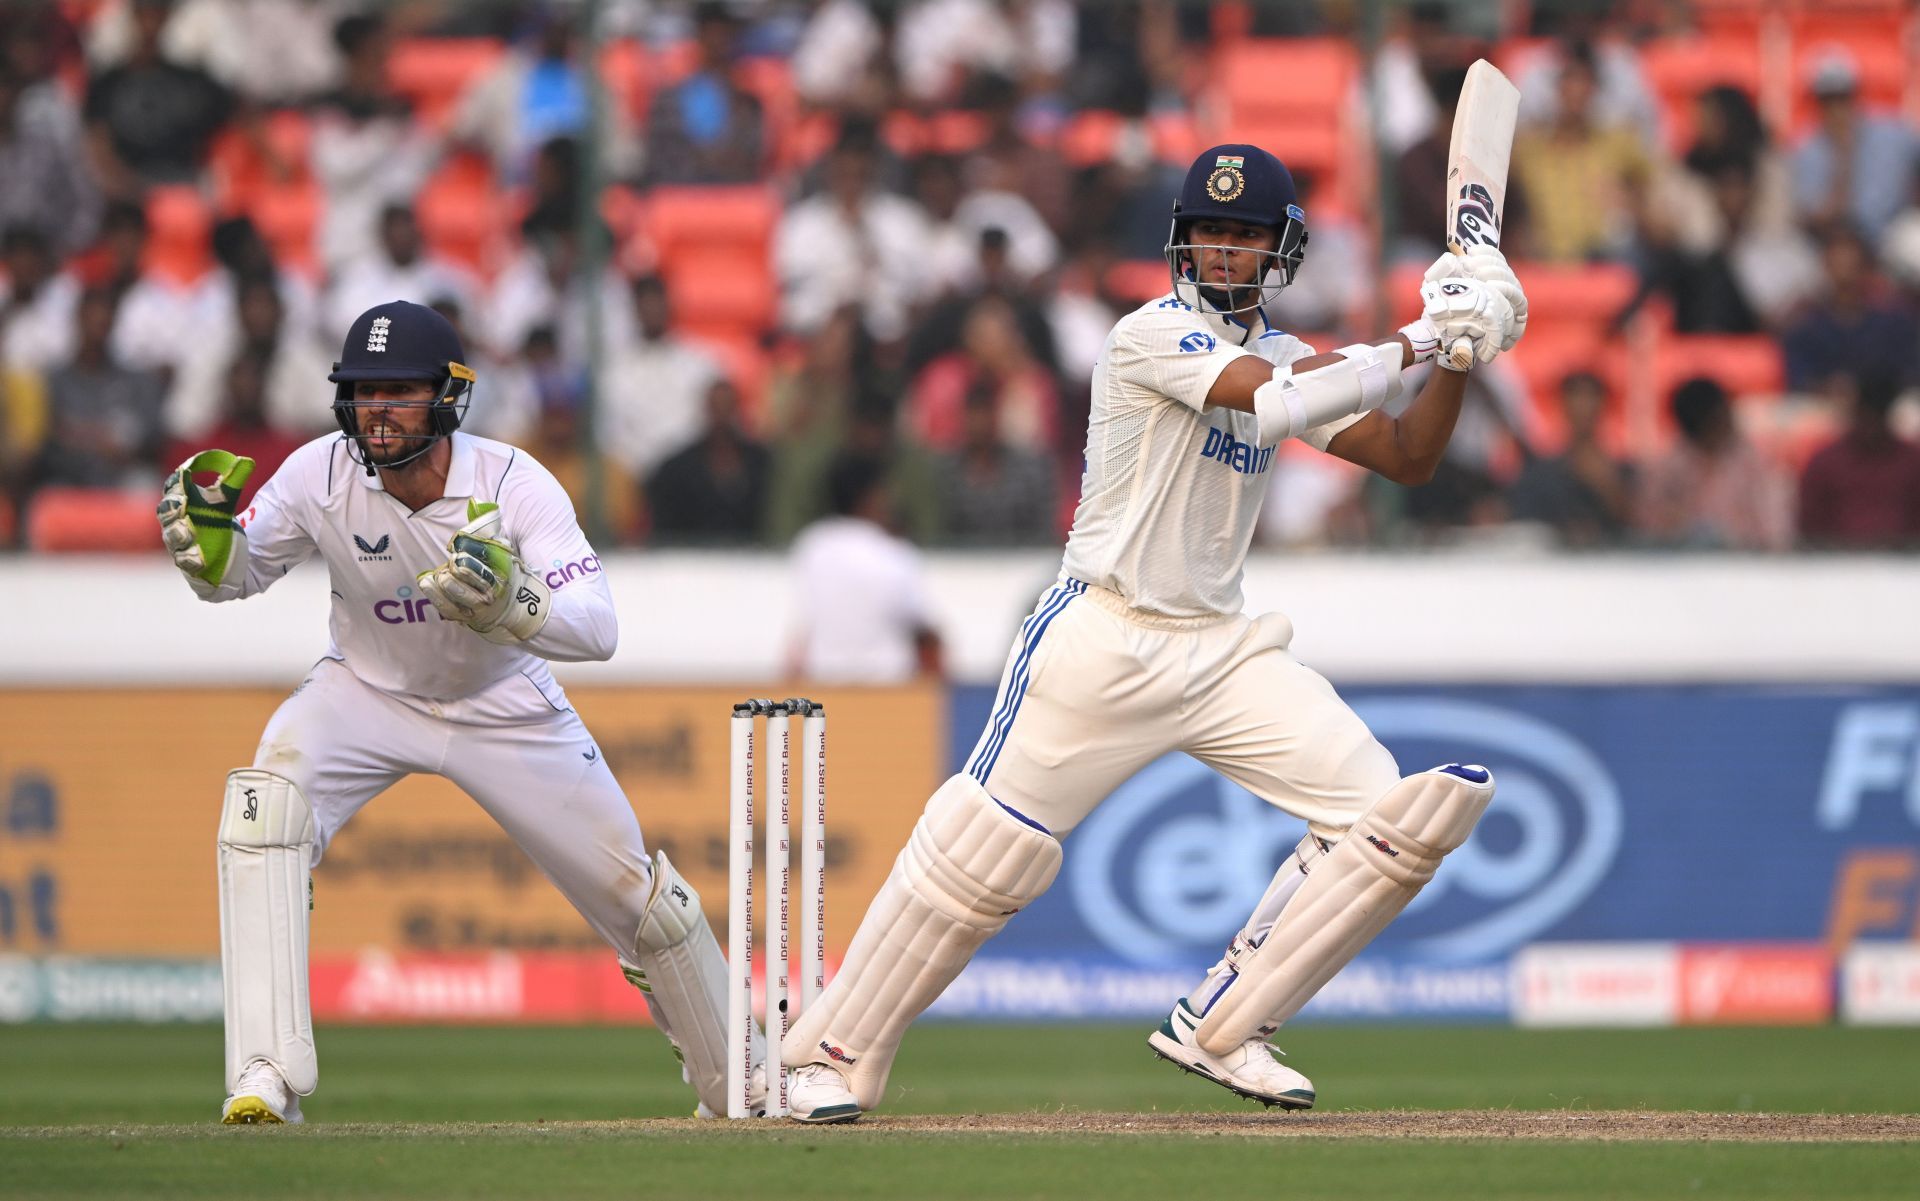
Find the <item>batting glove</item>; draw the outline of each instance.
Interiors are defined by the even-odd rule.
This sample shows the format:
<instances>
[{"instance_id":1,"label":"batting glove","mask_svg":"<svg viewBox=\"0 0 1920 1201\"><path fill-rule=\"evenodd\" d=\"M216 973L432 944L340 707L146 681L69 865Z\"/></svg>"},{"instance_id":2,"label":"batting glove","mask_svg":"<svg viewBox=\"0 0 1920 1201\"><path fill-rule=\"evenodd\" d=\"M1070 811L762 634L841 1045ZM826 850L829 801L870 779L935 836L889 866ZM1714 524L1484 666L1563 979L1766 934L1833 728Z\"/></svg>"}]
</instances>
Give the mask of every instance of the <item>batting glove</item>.
<instances>
[{"instance_id":1,"label":"batting glove","mask_svg":"<svg viewBox=\"0 0 1920 1201\"><path fill-rule=\"evenodd\" d=\"M218 450L208 450L191 457L166 478L156 512L163 539L177 567L191 579L218 589L236 570L243 570L247 552L245 536L235 517L241 493L255 466L253 459ZM194 474L212 472L218 477L210 487L195 482Z\"/></svg>"},{"instance_id":2,"label":"batting glove","mask_svg":"<svg viewBox=\"0 0 1920 1201\"><path fill-rule=\"evenodd\" d=\"M538 576L527 571L510 542L499 535L501 520L498 505L469 501L469 522L449 540L450 561L418 575L417 583L443 619L464 624L491 642L507 645L532 639L544 627L551 605L551 591Z\"/></svg>"},{"instance_id":3,"label":"batting glove","mask_svg":"<svg viewBox=\"0 0 1920 1201\"><path fill-rule=\"evenodd\" d=\"M1455 278L1471 278L1492 287L1505 298L1513 312L1513 319L1500 348L1501 352L1511 350L1524 334L1528 318L1528 303L1524 291L1503 253L1497 247L1477 243L1462 254L1443 254L1425 272L1423 282L1434 282Z\"/></svg>"},{"instance_id":4,"label":"batting glove","mask_svg":"<svg viewBox=\"0 0 1920 1201\"><path fill-rule=\"evenodd\" d=\"M1502 350L1514 317L1512 308L1502 294L1492 286L1470 277L1422 283L1421 294L1425 309L1422 320L1431 323L1443 347L1451 346L1459 339L1466 338L1473 347L1475 360L1481 363L1491 362ZM1448 354L1442 353L1436 359L1444 368L1455 369Z\"/></svg>"}]
</instances>

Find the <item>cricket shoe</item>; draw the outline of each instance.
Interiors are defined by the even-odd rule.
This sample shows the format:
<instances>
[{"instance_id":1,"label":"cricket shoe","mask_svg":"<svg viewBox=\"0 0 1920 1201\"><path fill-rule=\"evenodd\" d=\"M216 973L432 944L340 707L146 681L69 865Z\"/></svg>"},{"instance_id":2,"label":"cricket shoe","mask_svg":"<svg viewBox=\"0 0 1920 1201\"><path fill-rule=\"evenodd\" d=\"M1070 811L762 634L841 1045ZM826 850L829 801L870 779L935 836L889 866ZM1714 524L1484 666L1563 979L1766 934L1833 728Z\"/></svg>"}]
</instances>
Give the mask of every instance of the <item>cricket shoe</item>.
<instances>
[{"instance_id":1,"label":"cricket shoe","mask_svg":"<svg viewBox=\"0 0 1920 1201\"><path fill-rule=\"evenodd\" d=\"M798 1122L812 1124L834 1124L851 1122L860 1118L862 1110L843 1075L832 1066L821 1063L809 1063L791 1071L788 1085L788 1116Z\"/></svg>"},{"instance_id":2,"label":"cricket shoe","mask_svg":"<svg viewBox=\"0 0 1920 1201\"><path fill-rule=\"evenodd\" d=\"M223 1108L222 1123L227 1124L300 1124L304 1121L300 1108L300 1099L287 1084L278 1069L264 1059L254 1059L244 1070L232 1096L227 1098Z\"/></svg>"},{"instance_id":3,"label":"cricket shoe","mask_svg":"<svg viewBox=\"0 0 1920 1201\"><path fill-rule=\"evenodd\" d=\"M1279 1052L1261 1037L1250 1038L1225 1056L1212 1055L1198 1044L1197 1029L1202 1019L1190 1009L1186 998L1182 998L1147 1042L1156 1054L1186 1071L1209 1079L1231 1092L1269 1106L1277 1105L1289 1110L1312 1108L1316 1095L1309 1078L1283 1065L1275 1057Z\"/></svg>"}]
</instances>

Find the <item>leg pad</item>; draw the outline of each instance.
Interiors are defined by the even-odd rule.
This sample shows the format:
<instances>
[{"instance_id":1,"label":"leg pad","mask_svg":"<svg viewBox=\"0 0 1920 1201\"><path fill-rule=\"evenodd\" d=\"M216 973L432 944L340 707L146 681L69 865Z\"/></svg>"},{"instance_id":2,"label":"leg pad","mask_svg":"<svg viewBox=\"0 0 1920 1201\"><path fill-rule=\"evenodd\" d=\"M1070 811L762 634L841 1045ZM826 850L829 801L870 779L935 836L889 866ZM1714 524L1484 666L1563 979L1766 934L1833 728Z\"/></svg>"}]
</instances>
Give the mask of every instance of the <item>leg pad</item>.
<instances>
[{"instance_id":1,"label":"leg pad","mask_svg":"<svg viewBox=\"0 0 1920 1201\"><path fill-rule=\"evenodd\" d=\"M317 1066L310 1014L308 968L310 873L316 827L311 808L294 782L270 772L251 768L232 771L227 780L217 848L225 1014L227 1087L231 1093L248 1063L257 1058L271 1061L297 1095L310 1095L317 1085Z\"/></svg>"}]
</instances>

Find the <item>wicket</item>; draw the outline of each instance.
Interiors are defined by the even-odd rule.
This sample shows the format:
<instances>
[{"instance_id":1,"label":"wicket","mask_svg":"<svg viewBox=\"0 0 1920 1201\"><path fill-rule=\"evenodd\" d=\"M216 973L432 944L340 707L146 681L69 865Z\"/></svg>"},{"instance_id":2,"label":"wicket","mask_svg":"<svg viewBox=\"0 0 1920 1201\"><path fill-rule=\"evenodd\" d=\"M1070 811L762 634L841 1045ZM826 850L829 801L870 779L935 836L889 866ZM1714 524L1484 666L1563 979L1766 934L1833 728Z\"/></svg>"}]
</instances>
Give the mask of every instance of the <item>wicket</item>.
<instances>
[{"instance_id":1,"label":"wicket","mask_svg":"<svg viewBox=\"0 0 1920 1201\"><path fill-rule=\"evenodd\" d=\"M752 1117L751 1084L753 1054L754 868L756 825L756 791L764 798L766 814L765 878L771 896L765 922L766 1117L783 1117L787 1111L787 1073L780 1063L780 1046L794 1017L817 999L825 983L825 830L826 770L824 705L802 698L781 701L754 699L733 704L730 721L728 1031L727 1118ZM799 1004L794 1004L790 985L791 869L791 718L802 717L802 763ZM767 746L764 756L756 754L756 718L766 718ZM757 765L763 769L760 789L755 788Z\"/></svg>"}]
</instances>

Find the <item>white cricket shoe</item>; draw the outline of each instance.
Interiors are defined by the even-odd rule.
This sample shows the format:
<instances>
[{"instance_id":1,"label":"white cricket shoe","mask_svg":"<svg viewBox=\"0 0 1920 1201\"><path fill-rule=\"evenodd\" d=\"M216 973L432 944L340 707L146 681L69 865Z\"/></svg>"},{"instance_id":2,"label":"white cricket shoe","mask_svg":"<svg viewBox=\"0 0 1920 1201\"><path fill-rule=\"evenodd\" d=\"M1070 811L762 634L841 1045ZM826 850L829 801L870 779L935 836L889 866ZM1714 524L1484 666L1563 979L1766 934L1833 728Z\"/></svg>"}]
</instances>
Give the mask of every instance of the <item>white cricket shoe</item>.
<instances>
[{"instance_id":1,"label":"white cricket shoe","mask_svg":"<svg viewBox=\"0 0 1920 1201\"><path fill-rule=\"evenodd\" d=\"M300 1108L300 1099L287 1084L278 1069L264 1059L257 1059L250 1062L244 1070L232 1096L225 1100L222 1119L223 1124L300 1124L304 1121Z\"/></svg>"},{"instance_id":2,"label":"white cricket shoe","mask_svg":"<svg viewBox=\"0 0 1920 1201\"><path fill-rule=\"evenodd\" d=\"M810 1063L791 1071L788 1084L788 1116L798 1122L812 1124L832 1124L852 1122L861 1116L861 1109L845 1078L832 1066L820 1063Z\"/></svg>"},{"instance_id":3,"label":"white cricket shoe","mask_svg":"<svg viewBox=\"0 0 1920 1201\"><path fill-rule=\"evenodd\" d=\"M1215 1056L1198 1045L1196 1031L1202 1019L1189 1008L1186 998L1181 998L1158 1030L1149 1036L1148 1043L1158 1056L1191 1073L1205 1077L1236 1094L1272 1106L1277 1105L1289 1110L1312 1108L1316 1093L1309 1078L1281 1064L1275 1057L1279 1052L1262 1038L1251 1038L1225 1056Z\"/></svg>"}]
</instances>

